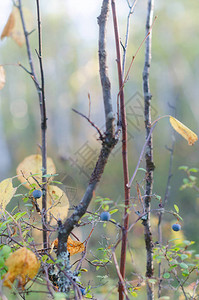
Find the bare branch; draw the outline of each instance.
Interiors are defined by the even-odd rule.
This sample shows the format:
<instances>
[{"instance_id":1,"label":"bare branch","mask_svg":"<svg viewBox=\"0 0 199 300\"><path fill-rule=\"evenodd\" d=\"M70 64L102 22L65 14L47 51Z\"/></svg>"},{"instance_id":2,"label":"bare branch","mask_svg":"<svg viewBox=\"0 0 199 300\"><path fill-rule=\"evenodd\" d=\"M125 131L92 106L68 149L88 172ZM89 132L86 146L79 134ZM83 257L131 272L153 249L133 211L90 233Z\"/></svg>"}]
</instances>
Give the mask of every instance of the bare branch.
<instances>
[{"instance_id":1,"label":"bare branch","mask_svg":"<svg viewBox=\"0 0 199 300\"><path fill-rule=\"evenodd\" d=\"M114 28L117 59L118 76L119 82L119 86L120 106L120 110L118 122L122 127L122 153L123 165L124 187L125 200L124 219L124 229L122 232L122 244L121 249L120 268L120 272L123 279L125 278L126 253L127 249L127 240L129 221L129 216L128 212L130 195L129 180L128 160L127 149L127 140L128 136L127 131L127 125L125 105L123 86L123 79L121 61L120 49L119 34L116 11L115 0L111 0L113 18ZM124 300L124 288L122 283L120 279L119 286L119 300Z\"/></svg>"},{"instance_id":2,"label":"bare branch","mask_svg":"<svg viewBox=\"0 0 199 300\"><path fill-rule=\"evenodd\" d=\"M103 138L102 147L96 165L90 178L89 183L86 190L84 195L79 204L75 209L72 215L62 225L61 221L58 221L59 228L58 229L58 256L63 252L65 252L67 239L70 233L80 219L85 213L92 199L94 190L99 182L104 171L105 166L108 160L110 154L112 150L118 141L115 135L114 131L113 118L112 105L110 95L110 84L106 71L106 55L103 54L107 52L105 47L106 43L106 23L108 12L108 8L109 0L103 0L100 17L98 18L99 26L99 40L99 52L103 51L99 55L100 65L101 71L100 72L104 101L104 106L106 121L106 131Z\"/></svg>"},{"instance_id":3,"label":"bare branch","mask_svg":"<svg viewBox=\"0 0 199 300\"><path fill-rule=\"evenodd\" d=\"M99 65L101 82L103 93L104 105L106 124L106 128L107 134L109 131L112 136L114 128L113 125L114 117L111 98L111 86L107 70L108 69L107 64L106 42L106 28L109 9L109 0L104 0L102 5L101 12L100 16L98 17L99 31Z\"/></svg>"},{"instance_id":4,"label":"bare branch","mask_svg":"<svg viewBox=\"0 0 199 300\"><path fill-rule=\"evenodd\" d=\"M27 31L24 18L22 7L22 1L20 0L18 2L18 7L20 14L22 25L26 43L26 47L31 73L26 68L19 64L27 73L29 73L35 84L37 91L39 99L40 112L41 124L41 134L42 146L41 150L42 154L42 175L46 175L46 171L47 167L46 163L47 159L46 140L47 121L46 112L45 102L44 83L44 77L42 59L42 47L41 28L40 9L39 4L39 0L36 0L37 9L38 29L39 50L38 55L40 67L41 83L41 87L40 85L35 72L34 67L31 50L29 40L29 34ZM47 178L42 176L43 181L43 185L42 190L43 190L42 201L42 210L44 214L42 219L43 227L43 238L44 248L47 248L47 233L46 229L47 217L45 212L46 210L46 186Z\"/></svg>"},{"instance_id":5,"label":"bare branch","mask_svg":"<svg viewBox=\"0 0 199 300\"><path fill-rule=\"evenodd\" d=\"M154 168L153 159L153 150L152 137L150 133L151 127L151 97L149 82L149 72L151 60L151 33L147 38L145 44L145 60L143 74L143 81L144 101L145 105L144 106L145 124L146 132L146 140L150 134L150 139L148 140L147 145L145 156L146 162L146 167L147 175L146 173L145 202L145 211L147 212L147 216L146 220L143 220L144 229L145 235L145 242L147 254L146 276L150 278L153 276L153 246L151 229L150 224L150 206L153 183L153 172ZM152 25L153 12L154 0L148 0L148 8L146 24L146 33L147 35ZM153 287L147 280L147 299L150 300L154 299L154 294Z\"/></svg>"}]
</instances>

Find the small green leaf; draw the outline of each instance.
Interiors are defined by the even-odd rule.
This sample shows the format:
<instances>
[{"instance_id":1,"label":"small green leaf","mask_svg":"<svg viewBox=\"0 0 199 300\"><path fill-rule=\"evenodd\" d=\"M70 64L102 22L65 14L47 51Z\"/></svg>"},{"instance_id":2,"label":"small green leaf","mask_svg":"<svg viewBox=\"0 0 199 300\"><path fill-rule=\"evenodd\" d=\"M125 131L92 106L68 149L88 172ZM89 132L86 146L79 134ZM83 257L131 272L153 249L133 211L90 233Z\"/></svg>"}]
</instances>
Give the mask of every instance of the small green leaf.
<instances>
[{"instance_id":1,"label":"small green leaf","mask_svg":"<svg viewBox=\"0 0 199 300\"><path fill-rule=\"evenodd\" d=\"M198 168L191 168L190 167L189 172L197 173L199 170Z\"/></svg>"},{"instance_id":2,"label":"small green leaf","mask_svg":"<svg viewBox=\"0 0 199 300\"><path fill-rule=\"evenodd\" d=\"M189 270L185 269L184 271L183 269L182 275L186 277L189 276Z\"/></svg>"},{"instance_id":3,"label":"small green leaf","mask_svg":"<svg viewBox=\"0 0 199 300\"><path fill-rule=\"evenodd\" d=\"M189 178L191 181L195 181L197 178L194 176L190 175Z\"/></svg>"},{"instance_id":4,"label":"small green leaf","mask_svg":"<svg viewBox=\"0 0 199 300\"><path fill-rule=\"evenodd\" d=\"M170 278L170 273L164 273L163 276L163 278L167 279Z\"/></svg>"},{"instance_id":5,"label":"small green leaf","mask_svg":"<svg viewBox=\"0 0 199 300\"><path fill-rule=\"evenodd\" d=\"M134 297L137 297L139 295L134 291L133 290L130 294Z\"/></svg>"},{"instance_id":6,"label":"small green leaf","mask_svg":"<svg viewBox=\"0 0 199 300\"><path fill-rule=\"evenodd\" d=\"M138 171L142 171L147 172L144 168L138 168Z\"/></svg>"},{"instance_id":7,"label":"small green leaf","mask_svg":"<svg viewBox=\"0 0 199 300\"><path fill-rule=\"evenodd\" d=\"M184 171L188 170L188 167L186 166L181 166L177 169L181 170L185 170Z\"/></svg>"},{"instance_id":8,"label":"small green leaf","mask_svg":"<svg viewBox=\"0 0 199 300\"><path fill-rule=\"evenodd\" d=\"M174 207L177 213L179 213L179 207L175 204L174 203Z\"/></svg>"},{"instance_id":9,"label":"small green leaf","mask_svg":"<svg viewBox=\"0 0 199 300\"><path fill-rule=\"evenodd\" d=\"M182 260L184 260L188 258L188 255L184 254L180 255L181 259Z\"/></svg>"},{"instance_id":10,"label":"small green leaf","mask_svg":"<svg viewBox=\"0 0 199 300\"><path fill-rule=\"evenodd\" d=\"M181 263L179 264L182 269L187 269L188 267L188 265L184 263Z\"/></svg>"},{"instance_id":11,"label":"small green leaf","mask_svg":"<svg viewBox=\"0 0 199 300\"><path fill-rule=\"evenodd\" d=\"M118 210L119 209L115 209L108 212L111 214L111 215L117 212Z\"/></svg>"}]
</instances>

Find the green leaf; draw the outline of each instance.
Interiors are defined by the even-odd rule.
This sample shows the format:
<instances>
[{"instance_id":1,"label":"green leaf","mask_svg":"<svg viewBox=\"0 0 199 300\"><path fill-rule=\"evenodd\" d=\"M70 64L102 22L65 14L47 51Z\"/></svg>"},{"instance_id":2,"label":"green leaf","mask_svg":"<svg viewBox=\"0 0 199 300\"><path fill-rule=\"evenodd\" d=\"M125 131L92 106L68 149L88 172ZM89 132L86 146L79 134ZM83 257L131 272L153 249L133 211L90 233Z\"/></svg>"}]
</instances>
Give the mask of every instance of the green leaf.
<instances>
[{"instance_id":1,"label":"green leaf","mask_svg":"<svg viewBox=\"0 0 199 300\"><path fill-rule=\"evenodd\" d=\"M183 269L182 275L186 277L189 276L189 270L185 269L184 271Z\"/></svg>"},{"instance_id":2,"label":"green leaf","mask_svg":"<svg viewBox=\"0 0 199 300\"><path fill-rule=\"evenodd\" d=\"M195 181L197 178L197 177L190 175L189 178L191 181Z\"/></svg>"},{"instance_id":3,"label":"green leaf","mask_svg":"<svg viewBox=\"0 0 199 300\"><path fill-rule=\"evenodd\" d=\"M177 169L182 170L186 170L184 171L188 170L188 167L186 166L181 166Z\"/></svg>"},{"instance_id":4,"label":"green leaf","mask_svg":"<svg viewBox=\"0 0 199 300\"><path fill-rule=\"evenodd\" d=\"M174 203L174 207L177 213L179 213L179 207L175 204Z\"/></svg>"},{"instance_id":5,"label":"green leaf","mask_svg":"<svg viewBox=\"0 0 199 300\"><path fill-rule=\"evenodd\" d=\"M163 276L163 278L167 279L170 278L170 273L164 273Z\"/></svg>"},{"instance_id":6,"label":"green leaf","mask_svg":"<svg viewBox=\"0 0 199 300\"><path fill-rule=\"evenodd\" d=\"M27 212L18 212L20 213L16 213L14 216L14 219L17 221L22 217L27 214L25 213Z\"/></svg>"},{"instance_id":7,"label":"green leaf","mask_svg":"<svg viewBox=\"0 0 199 300\"><path fill-rule=\"evenodd\" d=\"M130 292L130 293L133 297L137 297L139 295L134 291Z\"/></svg>"},{"instance_id":8,"label":"green leaf","mask_svg":"<svg viewBox=\"0 0 199 300\"><path fill-rule=\"evenodd\" d=\"M188 267L188 265L184 263L181 263L179 264L182 269L187 269Z\"/></svg>"},{"instance_id":9,"label":"green leaf","mask_svg":"<svg viewBox=\"0 0 199 300\"><path fill-rule=\"evenodd\" d=\"M147 171L143 168L138 168L138 171L144 171L146 174Z\"/></svg>"},{"instance_id":10,"label":"green leaf","mask_svg":"<svg viewBox=\"0 0 199 300\"><path fill-rule=\"evenodd\" d=\"M197 173L199 170L198 168L191 168L190 167L189 172Z\"/></svg>"},{"instance_id":11,"label":"green leaf","mask_svg":"<svg viewBox=\"0 0 199 300\"><path fill-rule=\"evenodd\" d=\"M0 253L2 257L3 255L4 259L7 259L10 253L11 253L11 249L8 245L4 245L1 249Z\"/></svg>"},{"instance_id":12,"label":"green leaf","mask_svg":"<svg viewBox=\"0 0 199 300\"><path fill-rule=\"evenodd\" d=\"M188 258L188 255L184 254L180 255L181 259L182 260L184 260Z\"/></svg>"},{"instance_id":13,"label":"green leaf","mask_svg":"<svg viewBox=\"0 0 199 300\"><path fill-rule=\"evenodd\" d=\"M111 214L111 215L117 212L118 210L119 209L115 209L108 212Z\"/></svg>"}]
</instances>

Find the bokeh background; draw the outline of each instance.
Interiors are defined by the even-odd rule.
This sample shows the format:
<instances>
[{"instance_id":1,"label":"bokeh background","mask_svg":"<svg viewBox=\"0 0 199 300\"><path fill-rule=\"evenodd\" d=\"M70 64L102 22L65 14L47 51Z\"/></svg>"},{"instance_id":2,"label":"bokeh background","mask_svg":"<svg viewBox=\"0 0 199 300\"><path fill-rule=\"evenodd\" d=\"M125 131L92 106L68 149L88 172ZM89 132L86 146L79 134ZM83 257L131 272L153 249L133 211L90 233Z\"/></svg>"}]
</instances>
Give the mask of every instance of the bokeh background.
<instances>
[{"instance_id":1,"label":"bokeh background","mask_svg":"<svg viewBox=\"0 0 199 300\"><path fill-rule=\"evenodd\" d=\"M102 96L99 76L98 55L98 32L97 17L100 13L101 1L58 0L60 1L43 0L41 4L43 39L43 59L45 74L45 86L48 123L48 154L56 163L58 177L63 183L72 207L80 200L83 194L100 148L95 130L80 116L72 112L72 107L87 115L89 111L88 92L91 98L91 118L100 128L104 128L104 118ZM198 134L199 123L198 119L199 71L199 23L198 19L199 1L170 0L168 1L156 1L154 14L158 17L153 28L152 43L152 59L150 77L152 100L152 116L153 120L163 115L172 114ZM17 65L18 61L28 68L28 63L25 46L20 48L12 39L7 38L0 42L0 63L6 68L6 85L0 92L0 179L15 176L17 165L28 155L39 153L40 135L40 121L38 97L32 79ZM167 149L175 137L174 155L170 193L166 209L173 209L174 204L178 205L183 219L181 237L185 239L197 241L192 249L199 251L198 227L199 199L197 192L191 189L179 190L185 176L184 171L178 170L179 166L199 167L198 153L199 149L198 143L190 147L182 137L173 133L167 118L159 121L154 133L154 162L156 167L154 174L154 193L164 198L168 176L170 153ZM134 172L145 138L143 107L142 74L144 62L144 47L142 47L135 60L125 87L125 95L127 112L129 140L128 148L130 176ZM113 200L115 206L124 202L121 151L121 141L111 156L101 181L96 191L96 196L107 197ZM145 36L145 24L147 1L139 0L131 18L129 42L126 65L127 69L132 58ZM132 258L129 254L127 272L129 277L136 273L144 274L145 263L143 259L145 253L143 237L143 228L140 222L129 236L129 244L132 250ZM107 40L109 71L112 89L112 96L115 113L118 87L113 25L110 12L108 24ZM104 233L112 238L117 231L112 224L108 224L105 230L100 222L88 247L93 251L103 242ZM125 40L128 6L126 0L118 0L117 5L121 42ZM0 34L12 9L12 0L5 0L0 2ZM173 237L170 226L175 220L172 215L165 215L163 223L164 242ZM35 67L39 77L38 61L34 50L37 46L37 31L31 34L30 38ZM33 28L36 28L35 1L23 1L25 6L33 13ZM152 228L155 242L157 239L157 216L154 212L152 216ZM76 233L83 239L87 237L90 227L82 232L79 228ZM136 180L142 184L145 173L139 170ZM121 207L114 217L118 223L122 220ZM93 203L89 210L98 210L98 203ZM135 183L132 189L132 197L136 196ZM153 208L157 208L159 203L153 199ZM115 277L115 271L112 267L110 277ZM105 284L104 289L107 293L109 288ZM137 217L132 214L131 222ZM143 160L141 167L145 168Z\"/></svg>"}]
</instances>

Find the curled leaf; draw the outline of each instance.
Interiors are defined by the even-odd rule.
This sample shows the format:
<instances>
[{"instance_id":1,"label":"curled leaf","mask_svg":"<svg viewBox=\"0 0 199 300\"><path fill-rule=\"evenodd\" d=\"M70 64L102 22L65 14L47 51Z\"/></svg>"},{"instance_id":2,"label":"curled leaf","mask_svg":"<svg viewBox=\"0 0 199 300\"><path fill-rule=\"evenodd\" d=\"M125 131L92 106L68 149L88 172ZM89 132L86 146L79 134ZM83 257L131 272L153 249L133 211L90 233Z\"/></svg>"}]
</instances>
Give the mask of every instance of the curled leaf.
<instances>
[{"instance_id":1,"label":"curled leaf","mask_svg":"<svg viewBox=\"0 0 199 300\"><path fill-rule=\"evenodd\" d=\"M11 13L5 26L1 35L1 40L5 38L6 37L11 37L21 48L25 42L25 38L22 25L19 9L16 7L14 7ZM32 31L33 27L33 18L31 13L28 9L24 8L23 9L23 14L26 25L27 32L28 32Z\"/></svg>"},{"instance_id":2,"label":"curled leaf","mask_svg":"<svg viewBox=\"0 0 199 300\"><path fill-rule=\"evenodd\" d=\"M193 145L198 139L198 136L192 131L182 123L174 117L170 116L170 122L173 128L183 137L187 140L189 145Z\"/></svg>"},{"instance_id":3,"label":"curled leaf","mask_svg":"<svg viewBox=\"0 0 199 300\"><path fill-rule=\"evenodd\" d=\"M0 66L0 90L4 87L5 83L5 71L3 67L4 66Z\"/></svg>"},{"instance_id":4,"label":"curled leaf","mask_svg":"<svg viewBox=\"0 0 199 300\"><path fill-rule=\"evenodd\" d=\"M4 209L3 210L7 207L6 206L15 194L16 188L14 188L12 184L12 180L13 179L9 178L4 180L0 183L0 209Z\"/></svg>"},{"instance_id":5,"label":"curled leaf","mask_svg":"<svg viewBox=\"0 0 199 300\"><path fill-rule=\"evenodd\" d=\"M34 253L26 248L27 247L23 247L12 253L5 262L5 264L8 268L8 272L4 275L4 280L3 285L8 287L11 288L14 281L17 277L19 280L19 285L23 288L27 282L31 279L32 279L37 275L40 265L40 263Z\"/></svg>"},{"instance_id":6,"label":"curled leaf","mask_svg":"<svg viewBox=\"0 0 199 300\"><path fill-rule=\"evenodd\" d=\"M74 241L69 235L67 242L67 249L71 256L78 253L83 252L85 249L85 247L83 243L79 241ZM53 249L58 247L58 238L54 240L51 245L51 251L52 253Z\"/></svg>"},{"instance_id":7,"label":"curled leaf","mask_svg":"<svg viewBox=\"0 0 199 300\"><path fill-rule=\"evenodd\" d=\"M18 180L22 183L29 189L32 189L31 184L35 184L38 189L41 187L37 184L36 179L41 185L42 181L42 159L41 155L37 154L38 155L32 155L25 158L18 166L16 171L18 176ZM47 160L47 173L50 174L54 174L56 173L56 169L52 159L48 157ZM48 180L52 180L53 177L49 177ZM26 178L27 179L29 180L27 182Z\"/></svg>"}]
</instances>

